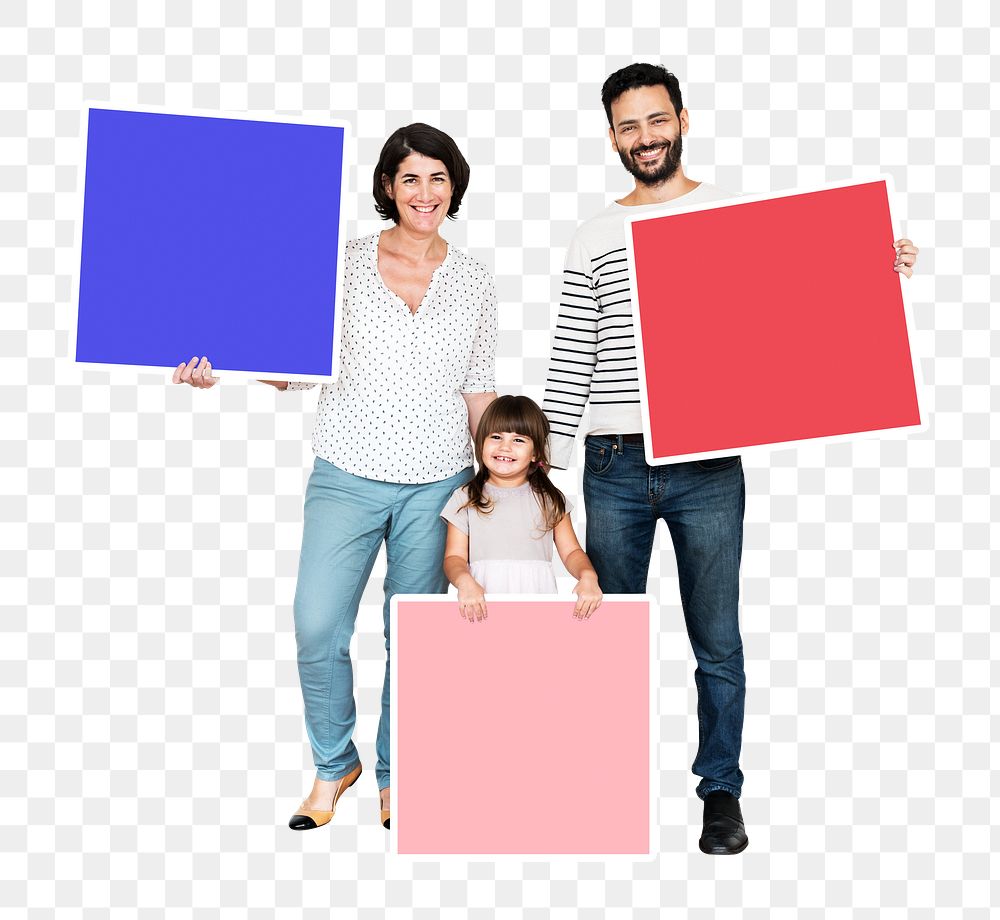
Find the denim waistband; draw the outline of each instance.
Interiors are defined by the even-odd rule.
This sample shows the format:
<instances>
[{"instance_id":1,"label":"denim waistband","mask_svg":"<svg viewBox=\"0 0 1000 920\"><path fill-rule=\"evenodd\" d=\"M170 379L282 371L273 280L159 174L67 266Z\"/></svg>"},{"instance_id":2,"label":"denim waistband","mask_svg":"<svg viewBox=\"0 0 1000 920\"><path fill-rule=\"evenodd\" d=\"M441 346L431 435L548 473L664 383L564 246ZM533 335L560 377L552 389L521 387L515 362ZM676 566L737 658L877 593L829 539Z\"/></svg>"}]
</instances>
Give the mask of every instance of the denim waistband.
<instances>
[{"instance_id":1,"label":"denim waistband","mask_svg":"<svg viewBox=\"0 0 1000 920\"><path fill-rule=\"evenodd\" d=\"M616 446L618 451L622 452L626 449L635 450L640 452L644 452L644 440L642 434L614 435L609 435L600 434L596 435L588 435L586 441L594 441Z\"/></svg>"}]
</instances>

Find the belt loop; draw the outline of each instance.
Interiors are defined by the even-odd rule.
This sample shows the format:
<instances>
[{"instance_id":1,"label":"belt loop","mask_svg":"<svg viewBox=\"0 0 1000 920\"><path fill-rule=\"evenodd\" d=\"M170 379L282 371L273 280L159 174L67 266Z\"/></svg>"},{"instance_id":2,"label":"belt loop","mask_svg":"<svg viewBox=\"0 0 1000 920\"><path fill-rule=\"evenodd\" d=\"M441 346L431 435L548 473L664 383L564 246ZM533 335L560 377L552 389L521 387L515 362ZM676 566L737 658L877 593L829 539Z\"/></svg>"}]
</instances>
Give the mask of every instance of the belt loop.
<instances>
[{"instance_id":1,"label":"belt loop","mask_svg":"<svg viewBox=\"0 0 1000 920\"><path fill-rule=\"evenodd\" d=\"M623 436L620 434L616 436L617 442L617 449L619 453L624 453L624 441Z\"/></svg>"}]
</instances>

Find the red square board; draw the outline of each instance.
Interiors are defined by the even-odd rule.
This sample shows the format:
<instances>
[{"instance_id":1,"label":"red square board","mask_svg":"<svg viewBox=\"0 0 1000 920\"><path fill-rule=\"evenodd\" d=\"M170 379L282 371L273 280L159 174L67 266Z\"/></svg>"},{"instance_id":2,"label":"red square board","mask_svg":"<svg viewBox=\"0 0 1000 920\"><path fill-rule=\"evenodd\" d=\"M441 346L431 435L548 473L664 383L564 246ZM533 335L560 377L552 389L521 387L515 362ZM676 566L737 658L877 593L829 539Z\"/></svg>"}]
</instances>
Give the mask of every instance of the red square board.
<instances>
[{"instance_id":1,"label":"red square board","mask_svg":"<svg viewBox=\"0 0 1000 920\"><path fill-rule=\"evenodd\" d=\"M730 453L754 446L780 446L816 438L842 440L868 433L922 427L901 277L893 269L895 249L886 178L875 181L748 198L627 218L626 235L630 264L647 461L652 464Z\"/></svg>"}]
</instances>

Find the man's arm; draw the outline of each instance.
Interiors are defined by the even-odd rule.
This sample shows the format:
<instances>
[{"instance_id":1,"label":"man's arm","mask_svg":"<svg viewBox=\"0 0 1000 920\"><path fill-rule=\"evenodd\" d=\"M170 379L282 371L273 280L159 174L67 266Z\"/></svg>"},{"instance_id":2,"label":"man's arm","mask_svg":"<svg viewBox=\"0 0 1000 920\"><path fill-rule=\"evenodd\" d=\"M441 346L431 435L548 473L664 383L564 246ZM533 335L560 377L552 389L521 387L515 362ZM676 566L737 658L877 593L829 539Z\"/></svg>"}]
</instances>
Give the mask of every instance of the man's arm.
<instances>
[{"instance_id":1,"label":"man's arm","mask_svg":"<svg viewBox=\"0 0 1000 920\"><path fill-rule=\"evenodd\" d=\"M586 251L575 237L568 249L560 296L557 324L553 335L543 405L543 409L550 423L549 455L553 467L567 469L572 461L575 439L590 391L591 382L597 358L598 302L593 288L592 268Z\"/></svg>"}]
</instances>

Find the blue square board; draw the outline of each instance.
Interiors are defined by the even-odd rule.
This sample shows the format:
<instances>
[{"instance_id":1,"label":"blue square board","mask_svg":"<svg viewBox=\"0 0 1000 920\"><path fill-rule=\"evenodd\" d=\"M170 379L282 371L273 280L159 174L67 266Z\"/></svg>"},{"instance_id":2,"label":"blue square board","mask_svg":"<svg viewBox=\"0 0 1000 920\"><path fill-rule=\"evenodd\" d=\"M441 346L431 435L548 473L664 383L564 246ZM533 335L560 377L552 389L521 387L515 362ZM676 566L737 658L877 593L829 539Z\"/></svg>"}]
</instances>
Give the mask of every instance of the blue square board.
<instances>
[{"instance_id":1,"label":"blue square board","mask_svg":"<svg viewBox=\"0 0 1000 920\"><path fill-rule=\"evenodd\" d=\"M339 300L344 239L341 209L344 185L346 125L90 108L87 115L86 159L74 360L101 366L174 367L196 355L207 356L216 370L329 381L336 372Z\"/></svg>"}]
</instances>

